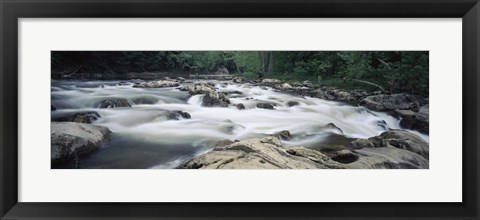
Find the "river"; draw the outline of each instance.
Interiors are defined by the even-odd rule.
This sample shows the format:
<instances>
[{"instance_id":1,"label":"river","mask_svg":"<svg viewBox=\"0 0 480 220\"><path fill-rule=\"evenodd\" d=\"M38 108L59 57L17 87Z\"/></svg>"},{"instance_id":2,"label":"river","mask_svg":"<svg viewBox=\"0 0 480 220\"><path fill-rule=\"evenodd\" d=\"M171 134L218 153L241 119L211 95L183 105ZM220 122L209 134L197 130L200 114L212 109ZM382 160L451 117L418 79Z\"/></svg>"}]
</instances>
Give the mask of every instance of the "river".
<instances>
[{"instance_id":1,"label":"river","mask_svg":"<svg viewBox=\"0 0 480 220\"><path fill-rule=\"evenodd\" d=\"M241 111L232 105L228 107L201 107L202 95L189 96L188 92L180 91L177 87L159 88L132 88L136 80L122 81L108 81L52 80L51 93L52 104L58 108L52 112L52 117L70 112L89 111L97 111L102 117L92 124L108 127L112 132L111 141L98 150L79 159L80 168L107 168L111 169L156 168L174 168L184 161L210 150L216 141L225 139L240 140L263 136L284 130L289 130L293 138L283 142L288 145L299 145L320 150L335 150L351 138L366 138L378 135L389 129L400 129L399 120L385 113L372 111L362 107L352 106L344 103L309 97L301 97L266 87L247 83L241 84L234 84L221 81L214 81L217 91L226 93L232 104L243 103L246 109ZM132 106L131 108L112 108L100 109L98 103L104 99L126 98ZM192 119L168 120L166 116L171 109L188 112ZM256 108L256 103L267 102L275 105L275 110ZM299 105L288 107L288 101L296 101ZM72 164L66 163L59 168L71 168ZM423 138L428 141L428 136L412 131Z\"/></svg>"}]
</instances>

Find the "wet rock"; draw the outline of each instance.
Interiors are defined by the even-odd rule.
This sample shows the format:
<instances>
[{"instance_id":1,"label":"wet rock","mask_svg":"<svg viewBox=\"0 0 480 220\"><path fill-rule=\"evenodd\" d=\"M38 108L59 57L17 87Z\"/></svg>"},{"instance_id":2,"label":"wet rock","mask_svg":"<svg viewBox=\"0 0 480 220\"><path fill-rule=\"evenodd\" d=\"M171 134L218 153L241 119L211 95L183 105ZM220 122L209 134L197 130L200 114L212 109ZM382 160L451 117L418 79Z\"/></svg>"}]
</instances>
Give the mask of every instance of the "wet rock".
<instances>
[{"instance_id":1,"label":"wet rock","mask_svg":"<svg viewBox=\"0 0 480 220\"><path fill-rule=\"evenodd\" d=\"M186 119L190 119L191 117L191 116L188 112L178 111L170 111L169 113L168 111L167 119L170 120L179 120L181 118Z\"/></svg>"},{"instance_id":2,"label":"wet rock","mask_svg":"<svg viewBox=\"0 0 480 220\"><path fill-rule=\"evenodd\" d=\"M345 165L343 166L348 169L429 169L429 161L423 157L410 151L393 147L383 147L381 148L365 148L353 150L347 150L340 152L340 157L337 153L331 158Z\"/></svg>"},{"instance_id":3,"label":"wet rock","mask_svg":"<svg viewBox=\"0 0 480 220\"><path fill-rule=\"evenodd\" d=\"M337 126L333 123L329 123L324 127L329 128L335 130L341 134L343 134L343 130Z\"/></svg>"},{"instance_id":4,"label":"wet rock","mask_svg":"<svg viewBox=\"0 0 480 220\"><path fill-rule=\"evenodd\" d=\"M373 137L366 139L358 139L352 142L352 145L359 147L372 147L377 148L388 147L392 147L401 149L412 152L419 155L428 160L429 158L429 144L419 136L410 132L402 130L391 130L382 133L381 135Z\"/></svg>"},{"instance_id":5,"label":"wet rock","mask_svg":"<svg viewBox=\"0 0 480 220\"><path fill-rule=\"evenodd\" d=\"M356 98L353 97L352 94L346 91L334 88L328 87L323 87L321 88L313 91L315 97L328 100L339 101L354 103L356 102Z\"/></svg>"},{"instance_id":6,"label":"wet rock","mask_svg":"<svg viewBox=\"0 0 480 220\"><path fill-rule=\"evenodd\" d=\"M182 164L177 168L188 169L286 169L339 168L343 168L342 164L332 160L327 156L317 151L301 147L296 147L286 148L276 137L267 137L263 138L245 140L225 145L215 147L212 151L196 157Z\"/></svg>"},{"instance_id":7,"label":"wet rock","mask_svg":"<svg viewBox=\"0 0 480 220\"><path fill-rule=\"evenodd\" d=\"M429 106L428 104L421 107L420 108L418 112L415 112L411 110L395 110L393 114L401 118L400 125L403 127L408 129L412 129L420 131L420 132L428 134L429 132Z\"/></svg>"},{"instance_id":8,"label":"wet rock","mask_svg":"<svg viewBox=\"0 0 480 220\"><path fill-rule=\"evenodd\" d=\"M107 127L84 124L85 123L65 122L51 122L51 160L52 164L63 162L77 158L82 155L89 153L96 150L109 140L111 131Z\"/></svg>"},{"instance_id":9,"label":"wet rock","mask_svg":"<svg viewBox=\"0 0 480 220\"><path fill-rule=\"evenodd\" d=\"M257 109L258 108L269 109L274 109L274 106L272 104L268 103L260 103L256 104Z\"/></svg>"},{"instance_id":10,"label":"wet rock","mask_svg":"<svg viewBox=\"0 0 480 220\"><path fill-rule=\"evenodd\" d=\"M187 80L185 78L181 77L177 77L176 80L180 82L184 82Z\"/></svg>"},{"instance_id":11,"label":"wet rock","mask_svg":"<svg viewBox=\"0 0 480 220\"><path fill-rule=\"evenodd\" d=\"M96 105L100 108L110 108L127 107L131 107L131 106L128 101L129 100L123 99L111 99L109 100L104 100L102 101L98 104Z\"/></svg>"},{"instance_id":12,"label":"wet rock","mask_svg":"<svg viewBox=\"0 0 480 220\"><path fill-rule=\"evenodd\" d=\"M172 80L169 78L167 79L161 80L148 82L140 83L134 85L133 87L136 88L156 88L171 87L175 87L180 85L178 81L174 80Z\"/></svg>"},{"instance_id":13,"label":"wet rock","mask_svg":"<svg viewBox=\"0 0 480 220\"><path fill-rule=\"evenodd\" d=\"M275 88L282 90L288 90L293 89L293 86L288 83L284 83L282 84L278 84L274 85L274 89Z\"/></svg>"},{"instance_id":14,"label":"wet rock","mask_svg":"<svg viewBox=\"0 0 480 220\"><path fill-rule=\"evenodd\" d=\"M210 92L212 93L208 93L203 97L202 102L202 106L207 107L227 107L229 103L230 105L230 100L222 93Z\"/></svg>"},{"instance_id":15,"label":"wet rock","mask_svg":"<svg viewBox=\"0 0 480 220\"><path fill-rule=\"evenodd\" d=\"M276 84L281 83L281 81L277 79L270 79L266 78L268 79L263 79L261 82L261 83L266 84Z\"/></svg>"},{"instance_id":16,"label":"wet rock","mask_svg":"<svg viewBox=\"0 0 480 220\"><path fill-rule=\"evenodd\" d=\"M418 111L421 105L426 104L426 101L420 97L406 94L393 94L391 95L377 95L369 96L361 100L360 105L364 106L372 110L379 111L407 110Z\"/></svg>"},{"instance_id":17,"label":"wet rock","mask_svg":"<svg viewBox=\"0 0 480 220\"><path fill-rule=\"evenodd\" d=\"M282 130L284 131L280 131L273 134L272 136L279 138L281 140L289 140L291 139L291 135L289 131L287 130Z\"/></svg>"},{"instance_id":18,"label":"wet rock","mask_svg":"<svg viewBox=\"0 0 480 220\"><path fill-rule=\"evenodd\" d=\"M86 112L82 112L70 113L54 117L52 117L52 121L59 122L72 122L85 123L89 124L97 120L102 117L96 112L94 111L90 111Z\"/></svg>"},{"instance_id":19,"label":"wet rock","mask_svg":"<svg viewBox=\"0 0 480 220\"><path fill-rule=\"evenodd\" d=\"M180 90L183 91L187 91L191 94L190 95L204 94L215 93L215 89L214 85L209 84L205 83L201 83L193 86L181 87Z\"/></svg>"},{"instance_id":20,"label":"wet rock","mask_svg":"<svg viewBox=\"0 0 480 220\"><path fill-rule=\"evenodd\" d=\"M234 77L233 79L232 77L232 82L235 83L242 83L243 81L243 79L239 77Z\"/></svg>"},{"instance_id":21,"label":"wet rock","mask_svg":"<svg viewBox=\"0 0 480 220\"><path fill-rule=\"evenodd\" d=\"M145 104L155 104L158 100L154 98L140 97L142 98L136 98L132 99L133 102L138 105Z\"/></svg>"},{"instance_id":22,"label":"wet rock","mask_svg":"<svg viewBox=\"0 0 480 220\"><path fill-rule=\"evenodd\" d=\"M53 105L51 105L51 111L54 111L58 109Z\"/></svg>"},{"instance_id":23,"label":"wet rock","mask_svg":"<svg viewBox=\"0 0 480 220\"><path fill-rule=\"evenodd\" d=\"M237 109L242 110L246 109L245 108L244 104L240 103L238 104L236 104Z\"/></svg>"},{"instance_id":24,"label":"wet rock","mask_svg":"<svg viewBox=\"0 0 480 220\"><path fill-rule=\"evenodd\" d=\"M286 104L290 107L299 105L299 102L295 101L290 101Z\"/></svg>"},{"instance_id":25,"label":"wet rock","mask_svg":"<svg viewBox=\"0 0 480 220\"><path fill-rule=\"evenodd\" d=\"M341 151L334 152L336 153L330 158L333 160L343 164L349 164L359 160L359 156L353 153L352 151L348 150L341 150Z\"/></svg>"}]
</instances>

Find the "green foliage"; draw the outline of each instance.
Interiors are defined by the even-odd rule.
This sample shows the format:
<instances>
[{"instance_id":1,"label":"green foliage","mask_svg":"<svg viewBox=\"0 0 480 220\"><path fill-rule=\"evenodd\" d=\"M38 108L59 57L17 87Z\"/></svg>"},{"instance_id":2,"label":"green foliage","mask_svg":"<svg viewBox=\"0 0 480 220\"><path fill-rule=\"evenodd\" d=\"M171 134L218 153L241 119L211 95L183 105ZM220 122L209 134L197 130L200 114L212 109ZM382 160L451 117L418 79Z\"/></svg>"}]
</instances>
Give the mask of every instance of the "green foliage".
<instances>
[{"instance_id":1,"label":"green foliage","mask_svg":"<svg viewBox=\"0 0 480 220\"><path fill-rule=\"evenodd\" d=\"M73 52L53 51L51 57L52 73L80 68L80 72L91 73L99 73L122 74L133 72L177 72L205 74L215 72L220 66L228 69L230 73L236 73L245 78L254 79L261 77L270 78L275 78L287 81L298 81L309 80L317 83L317 77L321 78L321 84L351 89L368 89L372 90L379 89L367 84L358 83L358 80L367 81L378 85L392 92L404 92L428 96L429 55L427 51L260 51L124 51L97 51L87 52L81 51Z\"/></svg>"}]
</instances>

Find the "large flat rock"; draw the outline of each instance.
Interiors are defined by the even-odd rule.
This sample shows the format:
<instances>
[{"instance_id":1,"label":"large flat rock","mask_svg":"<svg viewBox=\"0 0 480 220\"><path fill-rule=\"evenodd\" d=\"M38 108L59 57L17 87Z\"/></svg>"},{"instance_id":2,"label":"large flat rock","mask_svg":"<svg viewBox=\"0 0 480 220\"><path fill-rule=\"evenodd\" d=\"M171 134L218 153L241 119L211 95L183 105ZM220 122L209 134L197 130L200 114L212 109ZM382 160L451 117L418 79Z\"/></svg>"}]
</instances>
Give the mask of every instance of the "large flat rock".
<instances>
[{"instance_id":1,"label":"large flat rock","mask_svg":"<svg viewBox=\"0 0 480 220\"><path fill-rule=\"evenodd\" d=\"M103 144L109 140L111 131L106 127L74 122L51 122L51 162L54 163L66 161L91 152L100 148Z\"/></svg>"}]
</instances>

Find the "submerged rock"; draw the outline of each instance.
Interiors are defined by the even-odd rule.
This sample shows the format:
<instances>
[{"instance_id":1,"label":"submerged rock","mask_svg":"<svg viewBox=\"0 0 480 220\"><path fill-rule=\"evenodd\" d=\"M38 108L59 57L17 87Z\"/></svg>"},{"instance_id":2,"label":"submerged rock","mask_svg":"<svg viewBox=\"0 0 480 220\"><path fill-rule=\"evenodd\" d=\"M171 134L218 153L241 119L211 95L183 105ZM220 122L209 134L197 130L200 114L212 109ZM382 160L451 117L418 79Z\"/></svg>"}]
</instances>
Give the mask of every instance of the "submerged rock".
<instances>
[{"instance_id":1,"label":"submerged rock","mask_svg":"<svg viewBox=\"0 0 480 220\"><path fill-rule=\"evenodd\" d=\"M299 105L299 102L295 101L290 101L286 104L290 107Z\"/></svg>"},{"instance_id":2,"label":"submerged rock","mask_svg":"<svg viewBox=\"0 0 480 220\"><path fill-rule=\"evenodd\" d=\"M238 104L236 104L237 109L242 110L246 109L245 108L244 104L240 103Z\"/></svg>"},{"instance_id":3,"label":"submerged rock","mask_svg":"<svg viewBox=\"0 0 480 220\"><path fill-rule=\"evenodd\" d=\"M65 122L51 122L51 160L52 164L63 162L73 159L96 150L109 140L111 132L107 127L84 124L85 123Z\"/></svg>"},{"instance_id":4,"label":"submerged rock","mask_svg":"<svg viewBox=\"0 0 480 220\"><path fill-rule=\"evenodd\" d=\"M82 112L70 113L52 118L52 121L59 122L72 122L85 123L89 124L93 122L94 121L99 120L97 119L102 117L96 112L94 111L89 111L87 112Z\"/></svg>"},{"instance_id":5,"label":"submerged rock","mask_svg":"<svg viewBox=\"0 0 480 220\"><path fill-rule=\"evenodd\" d=\"M131 106L128 101L128 100L119 98L121 99L116 99L104 100L102 101L98 104L96 105L100 108L110 108L127 107L131 107Z\"/></svg>"},{"instance_id":6,"label":"submerged rock","mask_svg":"<svg viewBox=\"0 0 480 220\"><path fill-rule=\"evenodd\" d=\"M191 117L191 116L188 112L178 111L170 111L167 116L167 119L170 120L179 120L181 118L186 119L190 119Z\"/></svg>"}]
</instances>

